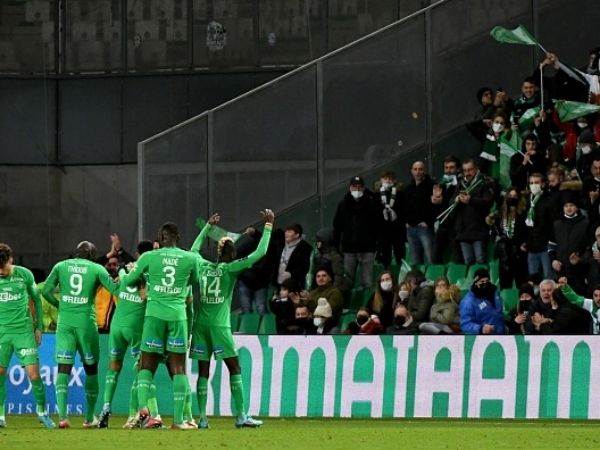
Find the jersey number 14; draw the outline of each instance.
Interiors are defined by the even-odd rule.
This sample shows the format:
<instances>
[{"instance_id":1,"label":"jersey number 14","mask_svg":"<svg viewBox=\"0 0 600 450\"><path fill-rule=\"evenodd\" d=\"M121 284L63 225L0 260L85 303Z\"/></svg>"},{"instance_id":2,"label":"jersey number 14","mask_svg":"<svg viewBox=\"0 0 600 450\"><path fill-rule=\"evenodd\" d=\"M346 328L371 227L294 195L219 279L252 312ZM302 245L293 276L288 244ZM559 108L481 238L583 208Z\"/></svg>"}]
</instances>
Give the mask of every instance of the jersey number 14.
<instances>
[{"instance_id":1,"label":"jersey number 14","mask_svg":"<svg viewBox=\"0 0 600 450\"><path fill-rule=\"evenodd\" d=\"M218 299L220 296L220 277L211 277L210 280L207 276L203 276L203 297L208 298Z\"/></svg>"}]
</instances>

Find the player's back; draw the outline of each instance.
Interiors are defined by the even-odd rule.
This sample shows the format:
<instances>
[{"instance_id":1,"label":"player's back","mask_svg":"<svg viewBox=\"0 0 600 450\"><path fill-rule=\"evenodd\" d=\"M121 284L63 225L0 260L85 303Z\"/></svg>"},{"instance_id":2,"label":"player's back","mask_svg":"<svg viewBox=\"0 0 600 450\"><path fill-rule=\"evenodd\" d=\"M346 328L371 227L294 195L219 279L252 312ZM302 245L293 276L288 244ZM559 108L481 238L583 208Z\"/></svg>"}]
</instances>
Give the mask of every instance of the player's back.
<instances>
[{"instance_id":1,"label":"player's back","mask_svg":"<svg viewBox=\"0 0 600 450\"><path fill-rule=\"evenodd\" d=\"M141 296L139 284L132 286L128 286L122 281L119 286L117 306L110 326L119 326L135 328L141 328L145 314L146 306L146 302ZM121 280L125 276L124 269L120 273Z\"/></svg>"},{"instance_id":2,"label":"player's back","mask_svg":"<svg viewBox=\"0 0 600 450\"><path fill-rule=\"evenodd\" d=\"M5 332L23 332L27 331L27 327L33 324L31 316L29 312L29 295L27 289L27 284L33 283L33 275L29 269L17 265L13 265L13 271L11 275L6 277L0 277L0 333Z\"/></svg>"},{"instance_id":3,"label":"player's back","mask_svg":"<svg viewBox=\"0 0 600 450\"><path fill-rule=\"evenodd\" d=\"M196 260L193 254L177 247L165 247L160 249L147 252L142 255L138 262L139 269L147 274L147 298L146 315L170 321L186 320L185 304L189 291L190 284L195 280Z\"/></svg>"},{"instance_id":4,"label":"player's back","mask_svg":"<svg viewBox=\"0 0 600 450\"><path fill-rule=\"evenodd\" d=\"M230 327L230 318L233 293L239 272L235 267L233 263L221 263L205 262L199 265L199 281L201 290L199 311L198 312L198 323L205 326Z\"/></svg>"}]
</instances>

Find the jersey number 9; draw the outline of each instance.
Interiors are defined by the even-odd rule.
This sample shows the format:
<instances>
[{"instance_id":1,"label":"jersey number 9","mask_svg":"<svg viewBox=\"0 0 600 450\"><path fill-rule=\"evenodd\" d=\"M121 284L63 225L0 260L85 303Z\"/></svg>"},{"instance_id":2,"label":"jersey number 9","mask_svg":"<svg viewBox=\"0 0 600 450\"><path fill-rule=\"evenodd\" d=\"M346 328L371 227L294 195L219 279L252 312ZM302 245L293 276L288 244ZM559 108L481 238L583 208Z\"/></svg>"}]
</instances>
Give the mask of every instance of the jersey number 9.
<instances>
[{"instance_id":1,"label":"jersey number 9","mask_svg":"<svg viewBox=\"0 0 600 450\"><path fill-rule=\"evenodd\" d=\"M83 286L83 278L81 274L72 274L70 277L69 282L71 289L70 294L76 296L81 294Z\"/></svg>"}]
</instances>

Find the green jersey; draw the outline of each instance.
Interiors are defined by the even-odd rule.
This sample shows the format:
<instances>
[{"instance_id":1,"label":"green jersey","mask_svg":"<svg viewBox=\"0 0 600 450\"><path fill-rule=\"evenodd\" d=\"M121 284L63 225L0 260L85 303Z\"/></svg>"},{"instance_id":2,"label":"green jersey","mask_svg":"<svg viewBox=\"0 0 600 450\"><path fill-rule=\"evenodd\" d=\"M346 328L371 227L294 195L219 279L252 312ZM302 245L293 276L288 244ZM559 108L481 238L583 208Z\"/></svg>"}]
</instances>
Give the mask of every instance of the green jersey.
<instances>
[{"instance_id":1,"label":"green jersey","mask_svg":"<svg viewBox=\"0 0 600 450\"><path fill-rule=\"evenodd\" d=\"M194 325L225 327L230 327L230 314L233 292L239 273L249 268L266 254L268 247L273 226L267 223L264 228L263 234L255 251L246 257L227 263L214 263L203 258L198 252L210 230L211 225L206 224L192 246L191 251L195 252L197 259L198 278L200 283L200 301L199 308Z\"/></svg>"},{"instance_id":2,"label":"green jersey","mask_svg":"<svg viewBox=\"0 0 600 450\"><path fill-rule=\"evenodd\" d=\"M11 274L7 276L0 276L0 334L9 333L21 333L33 331L32 323L32 319L29 307L29 300L32 299L34 303L36 319L36 328L41 330L43 325L41 299L35 284L34 278L32 272L26 268L17 265L13 265L13 269Z\"/></svg>"},{"instance_id":3,"label":"green jersey","mask_svg":"<svg viewBox=\"0 0 600 450\"><path fill-rule=\"evenodd\" d=\"M137 285L131 286L126 286L123 281L127 273L122 269L119 273L121 281L118 294L118 301L111 325L111 327L120 327L138 329L142 329L146 308L146 301L141 296Z\"/></svg>"},{"instance_id":4,"label":"green jersey","mask_svg":"<svg viewBox=\"0 0 600 450\"><path fill-rule=\"evenodd\" d=\"M150 316L167 321L175 321L186 320L186 300L189 295L189 286L197 282L196 263L195 256L191 253L176 247L167 247L150 251L143 254L138 261L134 270L125 277L123 281L125 286L132 286L140 280L143 275L147 274L147 297L146 316Z\"/></svg>"},{"instance_id":5,"label":"green jersey","mask_svg":"<svg viewBox=\"0 0 600 450\"><path fill-rule=\"evenodd\" d=\"M45 299L52 304L56 304L56 300L53 295L55 288L59 286L59 306L58 323L73 326L87 324L91 321L96 322L95 299L97 289L102 284L111 294L115 295L119 286L113 281L105 268L99 264L83 258L74 258L59 262L53 268L45 283L42 293Z\"/></svg>"}]
</instances>

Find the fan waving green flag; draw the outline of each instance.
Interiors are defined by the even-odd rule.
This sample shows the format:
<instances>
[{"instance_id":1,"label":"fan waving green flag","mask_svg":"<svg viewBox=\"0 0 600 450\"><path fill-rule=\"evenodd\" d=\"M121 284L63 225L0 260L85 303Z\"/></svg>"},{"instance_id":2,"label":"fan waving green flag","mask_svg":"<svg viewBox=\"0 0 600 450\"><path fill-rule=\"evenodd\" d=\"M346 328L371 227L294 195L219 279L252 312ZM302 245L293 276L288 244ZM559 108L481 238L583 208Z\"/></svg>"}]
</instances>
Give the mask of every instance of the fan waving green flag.
<instances>
[{"instance_id":1,"label":"fan waving green flag","mask_svg":"<svg viewBox=\"0 0 600 450\"><path fill-rule=\"evenodd\" d=\"M504 189L508 189L512 184L510 177L510 161L513 155L521 152L522 140L518 132L514 132L510 130L503 134L502 134L499 140L500 146L500 155L499 182Z\"/></svg>"},{"instance_id":2,"label":"fan waving green flag","mask_svg":"<svg viewBox=\"0 0 600 450\"><path fill-rule=\"evenodd\" d=\"M511 44L534 45L539 45L535 39L528 31L524 26L520 25L515 28L516 29L510 30L500 26L497 26L492 29L490 33L493 38L499 42L504 43Z\"/></svg>"},{"instance_id":3,"label":"fan waving green flag","mask_svg":"<svg viewBox=\"0 0 600 450\"><path fill-rule=\"evenodd\" d=\"M554 102L556 111L557 111L560 121L564 123L574 119L588 115L600 111L600 106L592 104L565 100L555 100Z\"/></svg>"}]
</instances>

